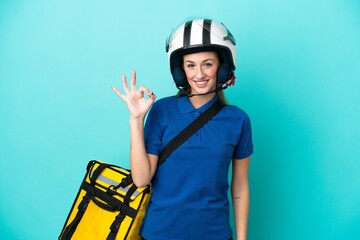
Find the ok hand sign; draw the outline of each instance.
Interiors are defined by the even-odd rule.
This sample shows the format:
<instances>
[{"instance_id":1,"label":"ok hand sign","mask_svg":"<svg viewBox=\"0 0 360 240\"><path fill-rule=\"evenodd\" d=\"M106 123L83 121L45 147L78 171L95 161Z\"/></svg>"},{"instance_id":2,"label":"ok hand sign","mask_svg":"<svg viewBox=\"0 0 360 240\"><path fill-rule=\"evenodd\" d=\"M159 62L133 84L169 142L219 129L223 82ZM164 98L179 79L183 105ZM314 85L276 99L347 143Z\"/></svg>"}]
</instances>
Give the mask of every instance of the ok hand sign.
<instances>
[{"instance_id":1,"label":"ok hand sign","mask_svg":"<svg viewBox=\"0 0 360 240\"><path fill-rule=\"evenodd\" d=\"M138 89L136 89L136 72L132 70L132 78L130 82L130 88L129 90L125 75L122 75L122 78L124 94L120 92L117 88L113 86L112 88L117 95L126 103L130 114L130 118L137 119L144 118L146 114L152 105L156 97L153 92L146 88L147 87L142 86ZM145 94L149 97L145 98L144 94Z\"/></svg>"}]
</instances>

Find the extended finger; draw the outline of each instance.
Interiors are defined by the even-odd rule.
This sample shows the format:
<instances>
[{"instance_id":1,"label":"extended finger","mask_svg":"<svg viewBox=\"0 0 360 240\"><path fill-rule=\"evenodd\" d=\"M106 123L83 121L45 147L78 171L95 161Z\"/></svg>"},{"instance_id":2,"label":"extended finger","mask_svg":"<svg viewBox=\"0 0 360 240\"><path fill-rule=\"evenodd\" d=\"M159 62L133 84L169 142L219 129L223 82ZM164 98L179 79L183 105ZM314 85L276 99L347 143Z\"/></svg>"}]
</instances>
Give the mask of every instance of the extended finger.
<instances>
[{"instance_id":1,"label":"extended finger","mask_svg":"<svg viewBox=\"0 0 360 240\"><path fill-rule=\"evenodd\" d=\"M123 84L123 88L126 94L129 94L130 91L126 80L126 75L124 74L121 76Z\"/></svg>"},{"instance_id":2,"label":"extended finger","mask_svg":"<svg viewBox=\"0 0 360 240\"><path fill-rule=\"evenodd\" d=\"M134 69L132 72L132 78L130 83L131 89L131 91L136 91L136 72Z\"/></svg>"},{"instance_id":3,"label":"extended finger","mask_svg":"<svg viewBox=\"0 0 360 240\"><path fill-rule=\"evenodd\" d=\"M122 99L125 100L124 97L124 95L114 86L112 86L113 91Z\"/></svg>"}]
</instances>

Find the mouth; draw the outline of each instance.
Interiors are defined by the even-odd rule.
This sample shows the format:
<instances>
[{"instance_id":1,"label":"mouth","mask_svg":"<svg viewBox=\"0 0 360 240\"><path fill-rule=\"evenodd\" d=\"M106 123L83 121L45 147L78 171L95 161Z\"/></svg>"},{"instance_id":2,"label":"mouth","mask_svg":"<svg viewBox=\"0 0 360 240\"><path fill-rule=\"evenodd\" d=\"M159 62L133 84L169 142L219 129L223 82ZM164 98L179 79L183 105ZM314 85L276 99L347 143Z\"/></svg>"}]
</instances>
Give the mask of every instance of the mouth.
<instances>
[{"instance_id":1,"label":"mouth","mask_svg":"<svg viewBox=\"0 0 360 240\"><path fill-rule=\"evenodd\" d=\"M207 84L209 80L204 80L200 81L194 81L197 87L205 87Z\"/></svg>"}]
</instances>

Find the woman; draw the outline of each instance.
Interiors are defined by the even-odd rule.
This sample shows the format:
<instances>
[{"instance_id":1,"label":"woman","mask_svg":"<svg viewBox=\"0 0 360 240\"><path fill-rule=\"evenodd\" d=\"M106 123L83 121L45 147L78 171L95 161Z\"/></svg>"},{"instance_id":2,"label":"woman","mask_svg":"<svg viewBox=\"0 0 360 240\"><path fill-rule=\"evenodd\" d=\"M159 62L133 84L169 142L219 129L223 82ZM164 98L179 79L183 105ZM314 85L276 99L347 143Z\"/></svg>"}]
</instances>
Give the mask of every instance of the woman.
<instances>
[{"instance_id":1,"label":"woman","mask_svg":"<svg viewBox=\"0 0 360 240\"><path fill-rule=\"evenodd\" d=\"M157 166L158 157L163 147L183 129L217 100L226 103L222 90L233 83L235 64L235 39L223 24L209 19L195 19L182 24L168 39L166 48L169 55L171 73L179 91L178 95L160 99L154 103L156 95L146 87L136 87L136 74L133 70L129 88L124 74L122 77L124 94L114 87L114 91L126 102L130 113L130 132L131 138L130 159L133 181L139 188L151 182L153 187L153 193L141 231L142 236L148 240L182 240L186 239L227 240L232 238L229 216L228 183L228 170L232 162L232 172L231 191L235 217L236 237L240 240L246 240L249 205L249 195L248 172L250 157L253 151L250 121L246 113L235 106L227 105L214 117L167 158L163 164ZM145 115L149 112L144 128Z\"/></svg>"}]
</instances>

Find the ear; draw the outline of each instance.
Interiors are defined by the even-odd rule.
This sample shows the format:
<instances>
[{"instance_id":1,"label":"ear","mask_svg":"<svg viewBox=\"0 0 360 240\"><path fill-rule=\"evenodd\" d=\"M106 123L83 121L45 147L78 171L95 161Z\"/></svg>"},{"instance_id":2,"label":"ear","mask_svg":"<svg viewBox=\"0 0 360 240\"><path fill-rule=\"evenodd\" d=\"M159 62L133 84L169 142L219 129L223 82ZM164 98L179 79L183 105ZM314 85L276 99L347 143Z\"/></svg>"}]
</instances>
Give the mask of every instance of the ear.
<instances>
[{"instance_id":1,"label":"ear","mask_svg":"<svg viewBox=\"0 0 360 240\"><path fill-rule=\"evenodd\" d=\"M226 62L221 64L218 70L217 77L217 81L219 84L223 84L227 82L231 77L232 75L231 64Z\"/></svg>"},{"instance_id":2,"label":"ear","mask_svg":"<svg viewBox=\"0 0 360 240\"><path fill-rule=\"evenodd\" d=\"M171 72L175 83L178 88L180 87L181 88L185 87L188 84L184 70L180 67L176 67L172 69Z\"/></svg>"}]
</instances>

